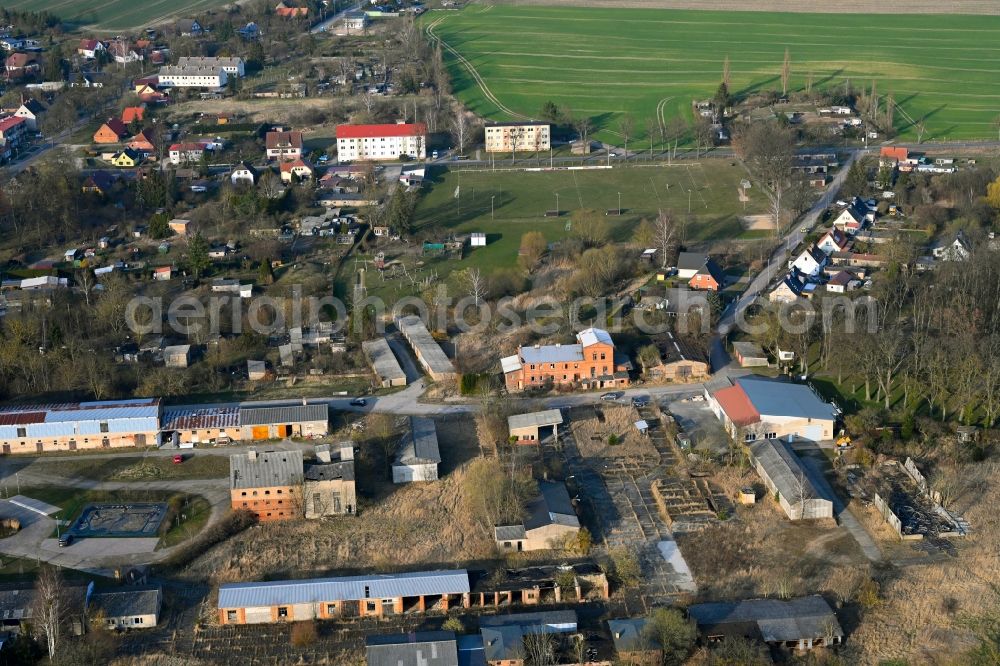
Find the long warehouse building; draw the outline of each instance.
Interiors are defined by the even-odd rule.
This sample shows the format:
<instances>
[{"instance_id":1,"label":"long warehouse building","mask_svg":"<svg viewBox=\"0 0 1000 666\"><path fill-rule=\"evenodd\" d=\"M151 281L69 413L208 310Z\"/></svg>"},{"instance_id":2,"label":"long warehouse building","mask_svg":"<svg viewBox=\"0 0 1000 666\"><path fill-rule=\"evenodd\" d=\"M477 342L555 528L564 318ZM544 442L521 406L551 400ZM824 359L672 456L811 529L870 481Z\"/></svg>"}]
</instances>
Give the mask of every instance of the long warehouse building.
<instances>
[{"instance_id":1,"label":"long warehouse building","mask_svg":"<svg viewBox=\"0 0 1000 666\"><path fill-rule=\"evenodd\" d=\"M33 405L16 405L0 407L0 446L3 454L12 454L154 446L159 444L161 406L158 398Z\"/></svg>"},{"instance_id":2,"label":"long warehouse building","mask_svg":"<svg viewBox=\"0 0 1000 666\"><path fill-rule=\"evenodd\" d=\"M470 585L468 572L463 569L393 574L377 574L331 578L225 584L219 587L218 611L220 624L235 625L286 622L344 617L383 617L407 613L439 611L444 612L453 607L468 607L470 603Z\"/></svg>"},{"instance_id":3,"label":"long warehouse building","mask_svg":"<svg viewBox=\"0 0 1000 666\"><path fill-rule=\"evenodd\" d=\"M454 365L428 330L422 319L417 314L396 318L395 323L400 332L412 348L419 363L431 378L436 381L442 381L456 378L456 371Z\"/></svg>"}]
</instances>

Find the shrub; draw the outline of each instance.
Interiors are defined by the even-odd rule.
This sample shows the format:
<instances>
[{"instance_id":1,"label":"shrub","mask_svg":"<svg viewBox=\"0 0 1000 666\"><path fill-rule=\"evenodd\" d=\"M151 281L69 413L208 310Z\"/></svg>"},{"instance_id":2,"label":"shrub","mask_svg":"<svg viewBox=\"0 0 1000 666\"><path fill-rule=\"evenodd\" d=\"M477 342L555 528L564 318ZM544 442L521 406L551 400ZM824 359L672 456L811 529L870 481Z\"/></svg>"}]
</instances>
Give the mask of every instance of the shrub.
<instances>
[{"instance_id":1,"label":"shrub","mask_svg":"<svg viewBox=\"0 0 1000 666\"><path fill-rule=\"evenodd\" d=\"M296 647L305 647L313 644L317 639L317 629L314 621L294 622L291 632L291 644Z\"/></svg>"},{"instance_id":2,"label":"shrub","mask_svg":"<svg viewBox=\"0 0 1000 666\"><path fill-rule=\"evenodd\" d=\"M456 633L460 633L464 632L464 626L460 618L456 616L449 616L442 625L442 630L448 631L452 631Z\"/></svg>"}]
</instances>

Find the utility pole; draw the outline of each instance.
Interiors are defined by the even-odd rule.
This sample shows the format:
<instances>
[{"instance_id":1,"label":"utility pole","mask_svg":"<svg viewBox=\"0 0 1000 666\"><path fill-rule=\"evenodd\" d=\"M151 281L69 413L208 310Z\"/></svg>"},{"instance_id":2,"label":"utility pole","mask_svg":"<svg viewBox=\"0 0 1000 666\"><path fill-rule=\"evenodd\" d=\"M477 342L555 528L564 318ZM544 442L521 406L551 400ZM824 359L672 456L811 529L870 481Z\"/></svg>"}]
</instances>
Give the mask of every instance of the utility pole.
<instances>
[{"instance_id":1,"label":"utility pole","mask_svg":"<svg viewBox=\"0 0 1000 666\"><path fill-rule=\"evenodd\" d=\"M494 195L492 196L491 197L491 220L495 219L494 218L494 203L495 195Z\"/></svg>"},{"instance_id":2,"label":"utility pole","mask_svg":"<svg viewBox=\"0 0 1000 666\"><path fill-rule=\"evenodd\" d=\"M693 190L689 189L687 190L688 194L688 214L692 213L691 212L691 199L692 191Z\"/></svg>"},{"instance_id":3,"label":"utility pole","mask_svg":"<svg viewBox=\"0 0 1000 666\"><path fill-rule=\"evenodd\" d=\"M620 217L622 213L621 198L621 194L619 190L618 195L618 216Z\"/></svg>"},{"instance_id":4,"label":"utility pole","mask_svg":"<svg viewBox=\"0 0 1000 666\"><path fill-rule=\"evenodd\" d=\"M555 195L556 201L556 216L559 216L559 196L558 191Z\"/></svg>"}]
</instances>

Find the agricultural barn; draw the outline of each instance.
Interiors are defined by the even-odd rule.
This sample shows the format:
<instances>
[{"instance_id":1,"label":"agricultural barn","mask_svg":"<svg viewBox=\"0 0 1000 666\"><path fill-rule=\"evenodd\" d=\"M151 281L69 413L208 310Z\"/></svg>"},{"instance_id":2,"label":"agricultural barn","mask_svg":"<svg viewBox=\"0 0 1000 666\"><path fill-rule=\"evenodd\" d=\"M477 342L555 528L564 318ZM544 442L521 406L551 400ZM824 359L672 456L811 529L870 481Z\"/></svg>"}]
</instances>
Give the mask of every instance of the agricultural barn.
<instances>
[{"instance_id":1,"label":"agricultural barn","mask_svg":"<svg viewBox=\"0 0 1000 666\"><path fill-rule=\"evenodd\" d=\"M715 643L727 637L740 637L763 642L773 646L804 650L841 643L844 635L834 612L821 596L814 595L789 600L769 599L757 599L734 602L718 602L692 605L688 609L689 617L695 620L700 634L704 643Z\"/></svg>"},{"instance_id":2,"label":"agricultural barn","mask_svg":"<svg viewBox=\"0 0 1000 666\"><path fill-rule=\"evenodd\" d=\"M151 628L157 626L162 602L162 588L157 587L123 587L110 590L94 591L88 597L88 614L92 617L99 612L104 619L106 627L110 629L125 628L134 629Z\"/></svg>"},{"instance_id":3,"label":"agricultural barn","mask_svg":"<svg viewBox=\"0 0 1000 666\"><path fill-rule=\"evenodd\" d=\"M286 622L343 617L379 617L436 611L447 612L449 608L469 606L469 573L463 569L395 574L375 574L359 576L250 583L225 584L220 586L218 606L220 623L232 625Z\"/></svg>"},{"instance_id":4,"label":"agricultural barn","mask_svg":"<svg viewBox=\"0 0 1000 666\"><path fill-rule=\"evenodd\" d=\"M366 638L367 666L459 666L457 642L455 633L450 631L426 631L403 634L375 635Z\"/></svg>"},{"instance_id":5,"label":"agricultural barn","mask_svg":"<svg viewBox=\"0 0 1000 666\"><path fill-rule=\"evenodd\" d=\"M560 547L567 539L575 537L579 532L580 524L573 505L564 484L560 482L541 481L538 485L539 495L527 505L527 518L522 524L498 526L494 530L498 547L503 551L519 552Z\"/></svg>"},{"instance_id":6,"label":"agricultural barn","mask_svg":"<svg viewBox=\"0 0 1000 666\"><path fill-rule=\"evenodd\" d=\"M520 444L536 444L550 436L558 440L558 425L563 423L562 413L557 409L508 416L509 436Z\"/></svg>"},{"instance_id":7,"label":"agricultural barn","mask_svg":"<svg viewBox=\"0 0 1000 666\"><path fill-rule=\"evenodd\" d=\"M0 407L0 444L3 454L30 453L128 447L159 446L159 439L161 406L158 399L134 399L126 400L36 405L15 405Z\"/></svg>"},{"instance_id":8,"label":"agricultural barn","mask_svg":"<svg viewBox=\"0 0 1000 666\"><path fill-rule=\"evenodd\" d=\"M421 318L416 314L396 319L396 325L400 332L410 345L419 363L433 380L440 381L455 378L455 372L454 365L431 335Z\"/></svg>"},{"instance_id":9,"label":"agricultural barn","mask_svg":"<svg viewBox=\"0 0 1000 666\"><path fill-rule=\"evenodd\" d=\"M441 461L435 423L432 419L410 416L409 427L406 433L400 441L398 453L392 467L393 483L405 483L417 481L435 481L438 477L438 466Z\"/></svg>"},{"instance_id":10,"label":"agricultural barn","mask_svg":"<svg viewBox=\"0 0 1000 666\"><path fill-rule=\"evenodd\" d=\"M823 401L809 386L754 375L732 378L732 385L713 391L707 388L705 394L709 405L733 439L749 442L761 439L787 438L790 442L796 437L813 441L828 440L832 438L838 412L832 404Z\"/></svg>"},{"instance_id":11,"label":"agricultural barn","mask_svg":"<svg viewBox=\"0 0 1000 666\"><path fill-rule=\"evenodd\" d=\"M689 381L693 379L702 379L708 376L709 372L708 357L704 350L686 338L676 337L669 331L663 334L652 337L652 342L659 354L659 364L645 369L653 377L665 380L676 381Z\"/></svg>"},{"instance_id":12,"label":"agricultural barn","mask_svg":"<svg viewBox=\"0 0 1000 666\"><path fill-rule=\"evenodd\" d=\"M362 342L362 349L372 368L379 386L385 388L400 386L405 386L407 382L406 375L392 351L387 341L383 338Z\"/></svg>"},{"instance_id":13,"label":"agricultural barn","mask_svg":"<svg viewBox=\"0 0 1000 666\"><path fill-rule=\"evenodd\" d=\"M774 439L766 439L750 444L750 458L769 493L777 497L779 503L790 520L833 518L833 505L831 499L814 486L800 460L788 443Z\"/></svg>"},{"instance_id":14,"label":"agricultural barn","mask_svg":"<svg viewBox=\"0 0 1000 666\"><path fill-rule=\"evenodd\" d=\"M252 449L244 454L238 454L230 456L230 471L231 505L234 510L248 510L254 513L260 521L296 519L303 515L302 499L304 475L303 453L299 450L258 452Z\"/></svg>"},{"instance_id":15,"label":"agricultural barn","mask_svg":"<svg viewBox=\"0 0 1000 666\"><path fill-rule=\"evenodd\" d=\"M162 426L164 440L171 440L175 446L201 443L212 444L225 444L242 439L242 431L239 421L239 407L229 408L168 408L164 410Z\"/></svg>"},{"instance_id":16,"label":"agricultural barn","mask_svg":"<svg viewBox=\"0 0 1000 666\"><path fill-rule=\"evenodd\" d=\"M327 405L298 405L296 406L266 407L241 407L239 411L240 424L242 428L242 439L255 440L278 439L292 437L316 437L328 435L329 429L329 410Z\"/></svg>"},{"instance_id":17,"label":"agricultural barn","mask_svg":"<svg viewBox=\"0 0 1000 666\"><path fill-rule=\"evenodd\" d=\"M0 616L3 620L3 629L7 631L14 630L26 624L37 626L33 621L40 605L35 584L31 582L0 583ZM83 634L86 627L86 611L87 599L93 590L93 581L86 584L67 581L62 588L60 602L60 613L62 617L63 631L78 636Z\"/></svg>"}]
</instances>

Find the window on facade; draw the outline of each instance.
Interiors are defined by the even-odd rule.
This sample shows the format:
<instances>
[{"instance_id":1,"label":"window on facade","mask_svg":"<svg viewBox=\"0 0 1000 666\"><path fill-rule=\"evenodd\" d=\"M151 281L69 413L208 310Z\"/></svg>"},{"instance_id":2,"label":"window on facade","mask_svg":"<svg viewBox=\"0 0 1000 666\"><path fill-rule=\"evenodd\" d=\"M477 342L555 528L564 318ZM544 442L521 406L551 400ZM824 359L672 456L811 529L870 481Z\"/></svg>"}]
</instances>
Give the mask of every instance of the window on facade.
<instances>
[{"instance_id":1,"label":"window on facade","mask_svg":"<svg viewBox=\"0 0 1000 666\"><path fill-rule=\"evenodd\" d=\"M366 611L370 613L374 613L376 610L376 602L374 601L367 601L366 604Z\"/></svg>"},{"instance_id":2,"label":"window on facade","mask_svg":"<svg viewBox=\"0 0 1000 666\"><path fill-rule=\"evenodd\" d=\"M246 491L242 491L241 495L244 497L247 496L247 492Z\"/></svg>"},{"instance_id":3,"label":"window on facade","mask_svg":"<svg viewBox=\"0 0 1000 666\"><path fill-rule=\"evenodd\" d=\"M237 611L235 610L228 610L227 613L227 621L230 622L235 622L237 619Z\"/></svg>"},{"instance_id":4,"label":"window on facade","mask_svg":"<svg viewBox=\"0 0 1000 666\"><path fill-rule=\"evenodd\" d=\"M288 608L286 607L279 607L278 610L278 617L280 618L284 617L288 617Z\"/></svg>"},{"instance_id":5,"label":"window on facade","mask_svg":"<svg viewBox=\"0 0 1000 666\"><path fill-rule=\"evenodd\" d=\"M256 497L258 494L259 493L255 490L253 491L252 492L252 496Z\"/></svg>"},{"instance_id":6,"label":"window on facade","mask_svg":"<svg viewBox=\"0 0 1000 666\"><path fill-rule=\"evenodd\" d=\"M606 355L603 351L600 355L600 359L603 361L604 360L606 360Z\"/></svg>"},{"instance_id":7,"label":"window on facade","mask_svg":"<svg viewBox=\"0 0 1000 666\"><path fill-rule=\"evenodd\" d=\"M264 493L266 495L270 495L270 490L265 490Z\"/></svg>"},{"instance_id":8,"label":"window on facade","mask_svg":"<svg viewBox=\"0 0 1000 666\"><path fill-rule=\"evenodd\" d=\"M596 352L594 353L592 353L592 360L595 361L597 360L597 356Z\"/></svg>"},{"instance_id":9,"label":"window on facade","mask_svg":"<svg viewBox=\"0 0 1000 666\"><path fill-rule=\"evenodd\" d=\"M337 607L335 603L331 603L327 604L327 613L328 615L332 615L337 613Z\"/></svg>"},{"instance_id":10,"label":"window on facade","mask_svg":"<svg viewBox=\"0 0 1000 666\"><path fill-rule=\"evenodd\" d=\"M21 427L17 427L17 437L21 437L22 438L26 437L26 428Z\"/></svg>"},{"instance_id":11,"label":"window on facade","mask_svg":"<svg viewBox=\"0 0 1000 666\"><path fill-rule=\"evenodd\" d=\"M275 492L280 495L283 491L280 489L279 489Z\"/></svg>"},{"instance_id":12,"label":"window on facade","mask_svg":"<svg viewBox=\"0 0 1000 666\"><path fill-rule=\"evenodd\" d=\"M100 425L100 432L105 433L109 432L108 422L101 422Z\"/></svg>"},{"instance_id":13,"label":"window on facade","mask_svg":"<svg viewBox=\"0 0 1000 666\"><path fill-rule=\"evenodd\" d=\"M138 625L144 624L143 623L143 618L139 617L137 617L133 619L133 624Z\"/></svg>"}]
</instances>

